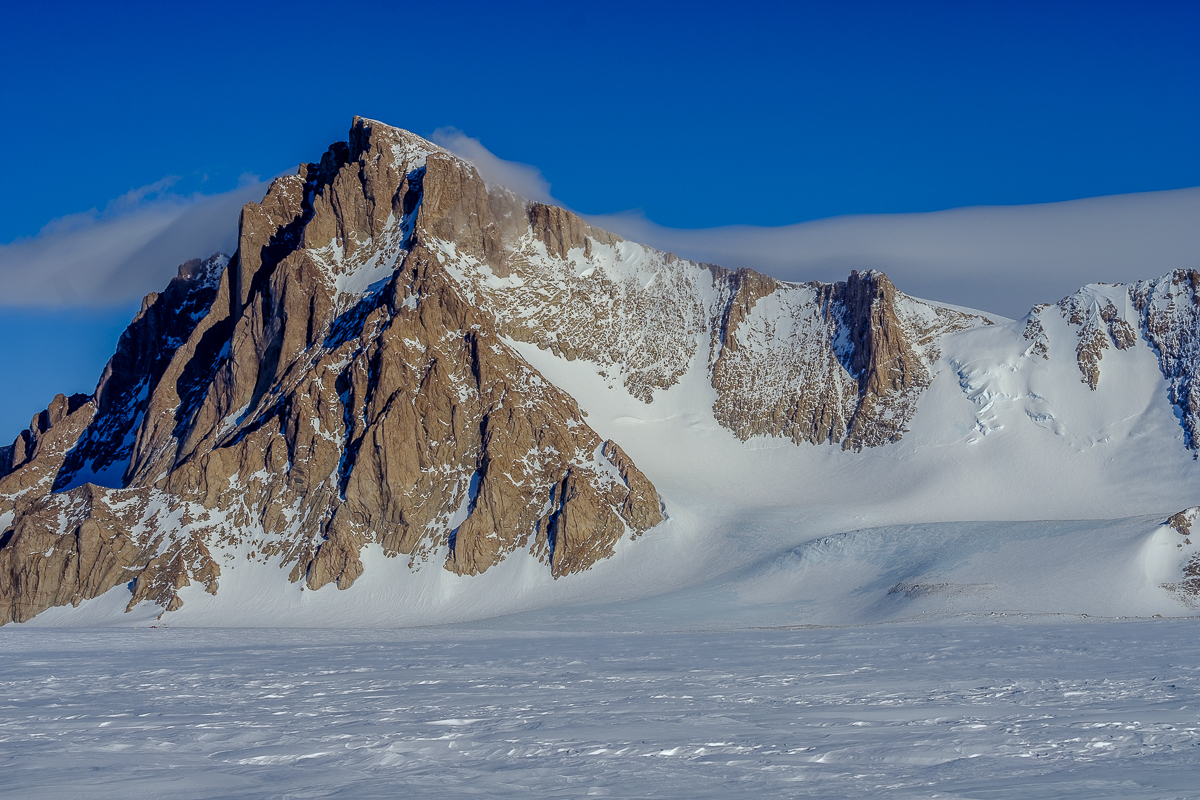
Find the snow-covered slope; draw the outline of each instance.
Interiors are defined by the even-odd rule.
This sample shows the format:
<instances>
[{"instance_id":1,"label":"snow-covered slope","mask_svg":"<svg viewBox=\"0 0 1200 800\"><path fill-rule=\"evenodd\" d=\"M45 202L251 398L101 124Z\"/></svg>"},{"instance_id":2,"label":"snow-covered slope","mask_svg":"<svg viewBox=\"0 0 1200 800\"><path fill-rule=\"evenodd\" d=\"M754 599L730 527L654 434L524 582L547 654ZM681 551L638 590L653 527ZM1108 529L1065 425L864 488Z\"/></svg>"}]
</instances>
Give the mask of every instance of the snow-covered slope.
<instances>
[{"instance_id":1,"label":"snow-covered slope","mask_svg":"<svg viewBox=\"0 0 1200 800\"><path fill-rule=\"evenodd\" d=\"M0 457L0 585L13 618L40 624L119 624L149 620L198 625L416 625L627 599L622 615L658 614L696 622L754 618L760 624L868 621L965 610L1118 614L1192 614L1192 539L1162 522L1199 502L1196 273L1181 272L1130 286L1094 285L1014 321L906 296L879 272L855 272L842 282L797 284L680 259L589 226L572 214L485 185L470 165L405 132L357 119L350 138L243 213L240 253L206 267L203 296L183 291L186 320L164 351L116 367L124 403L64 398Z\"/></svg>"}]
</instances>

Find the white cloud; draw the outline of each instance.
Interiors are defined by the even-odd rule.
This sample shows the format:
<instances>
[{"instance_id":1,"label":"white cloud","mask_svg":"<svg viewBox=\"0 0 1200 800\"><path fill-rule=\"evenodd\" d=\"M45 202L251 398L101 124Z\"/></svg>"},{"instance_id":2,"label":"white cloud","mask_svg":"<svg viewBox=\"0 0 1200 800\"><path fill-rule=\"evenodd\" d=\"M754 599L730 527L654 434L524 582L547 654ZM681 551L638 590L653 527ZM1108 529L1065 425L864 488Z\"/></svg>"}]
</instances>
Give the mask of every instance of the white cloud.
<instances>
[{"instance_id":1,"label":"white cloud","mask_svg":"<svg viewBox=\"0 0 1200 800\"><path fill-rule=\"evenodd\" d=\"M888 274L900 289L910 294L1014 317L1023 315L1036 302L1054 302L1087 283L1128 281L1159 276L1178 268L1200 268L1200 187L1188 189L1112 196L1038 205L976 207L926 213L845 216L778 227L732 226L701 229L675 229L658 225L638 211L584 216L591 223L633 240L692 259L732 267L749 267L785 280L841 280L853 269L878 269ZM443 128L434 133L434 141L475 164L486 182L503 185L529 199L568 207L551 196L549 184L536 167L499 159L478 141L453 128Z\"/></svg>"},{"instance_id":2,"label":"white cloud","mask_svg":"<svg viewBox=\"0 0 1200 800\"><path fill-rule=\"evenodd\" d=\"M0 305L53 307L76 306L110 306L137 300L149 292L161 290L174 275L178 265L191 258L204 257L218 250L231 253L236 249L238 214L245 202L260 200L267 185L252 176L245 176L237 189L218 194L179 195L169 191L176 179L170 177L132 191L109 203L103 211L93 210L52 220L36 235L0 245Z\"/></svg>"},{"instance_id":3,"label":"white cloud","mask_svg":"<svg viewBox=\"0 0 1200 800\"><path fill-rule=\"evenodd\" d=\"M444 127L435 130L430 138L435 143L473 164L486 184L503 186L527 199L549 204L562 205L551 196L549 183L538 168L530 165L500 159L483 146L479 140L467 136L461 131L452 127Z\"/></svg>"},{"instance_id":4,"label":"white cloud","mask_svg":"<svg viewBox=\"0 0 1200 800\"><path fill-rule=\"evenodd\" d=\"M1039 205L976 207L926 213L847 216L778 227L735 226L688 230L661 227L637 213L591 216L589 222L631 239L689 258L734 267L749 267L786 280L839 280L852 269L883 270L905 293L1015 317L1023 316L1035 302L1054 302L1088 282L1123 282L1160 276L1178 268L1200 268L1200 188L1186 189L1102 197Z\"/></svg>"}]
</instances>

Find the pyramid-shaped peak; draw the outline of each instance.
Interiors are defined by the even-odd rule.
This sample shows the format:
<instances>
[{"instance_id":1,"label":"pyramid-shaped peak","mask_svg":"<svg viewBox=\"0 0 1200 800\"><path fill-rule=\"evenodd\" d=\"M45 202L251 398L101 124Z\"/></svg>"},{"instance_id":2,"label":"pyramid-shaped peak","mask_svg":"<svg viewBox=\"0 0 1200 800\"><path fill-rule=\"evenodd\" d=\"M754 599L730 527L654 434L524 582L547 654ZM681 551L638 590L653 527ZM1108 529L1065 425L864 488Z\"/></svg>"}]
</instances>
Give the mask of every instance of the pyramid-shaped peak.
<instances>
[{"instance_id":1,"label":"pyramid-shaped peak","mask_svg":"<svg viewBox=\"0 0 1200 800\"><path fill-rule=\"evenodd\" d=\"M373 147L378 148L388 147L397 156L407 156L406 161L413 156L423 157L433 153L441 153L450 154L445 149L410 131L375 120L355 115L348 134L349 155L351 160L357 160L362 154L370 151Z\"/></svg>"}]
</instances>

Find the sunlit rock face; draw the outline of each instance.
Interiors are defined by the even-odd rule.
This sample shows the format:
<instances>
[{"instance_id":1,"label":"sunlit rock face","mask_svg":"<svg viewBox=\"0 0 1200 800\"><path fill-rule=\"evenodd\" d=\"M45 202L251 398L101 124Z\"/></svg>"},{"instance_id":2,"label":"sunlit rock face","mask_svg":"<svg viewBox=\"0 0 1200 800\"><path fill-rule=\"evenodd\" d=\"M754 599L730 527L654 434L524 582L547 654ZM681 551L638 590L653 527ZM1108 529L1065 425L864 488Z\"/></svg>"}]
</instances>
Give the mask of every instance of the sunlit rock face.
<instances>
[{"instance_id":1,"label":"sunlit rock face","mask_svg":"<svg viewBox=\"0 0 1200 800\"><path fill-rule=\"evenodd\" d=\"M503 340L495 311L476 304L444 253L491 260L501 272L508 257L503 215L519 214L513 229L525 229L560 210L532 209L508 192L489 193L471 167L412 134L356 118L348 143L334 144L321 160L274 182L263 201L242 210L238 253L185 264L164 294L150 296L124 336L93 397L60 397L1 456L0 507L6 531L0 557L0 621L26 620L48 607L82 601L123 583L131 584L130 606L146 598L177 609L179 589L194 581L217 593L222 571L209 549L237 545L262 560L281 557L294 581L348 588L363 570L359 552L371 542L417 563L435 559L461 575L481 573L518 548L532 551L556 577L579 571L610 554L619 539L641 535L663 520L658 493L620 448L591 431L574 400L550 384Z\"/></svg>"}]
</instances>

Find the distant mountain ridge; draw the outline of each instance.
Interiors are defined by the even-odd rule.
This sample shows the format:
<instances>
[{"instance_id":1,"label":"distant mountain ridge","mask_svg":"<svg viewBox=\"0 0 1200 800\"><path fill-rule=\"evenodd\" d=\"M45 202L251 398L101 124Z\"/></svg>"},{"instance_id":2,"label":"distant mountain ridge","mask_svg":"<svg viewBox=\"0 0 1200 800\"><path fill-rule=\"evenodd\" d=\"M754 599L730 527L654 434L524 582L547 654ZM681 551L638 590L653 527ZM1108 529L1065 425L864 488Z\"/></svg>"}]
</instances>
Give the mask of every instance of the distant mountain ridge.
<instances>
[{"instance_id":1,"label":"distant mountain ridge","mask_svg":"<svg viewBox=\"0 0 1200 800\"><path fill-rule=\"evenodd\" d=\"M908 433L924 396L945 364L943 343L986 330L1021 346L1013 372L1032 370L1060 347L1071 347L1079 379L1095 393L1103 383L1105 358L1110 351L1152 348L1180 420L1183 449L1200 449L1198 273L1184 271L1127 286L1088 286L1054 306L1039 306L1013 331L987 316L906 296L878 271L855 272L838 283L786 283L758 273L686 261L596 229L564 209L525 200L500 186L487 186L471 164L406 131L356 117L347 142L334 144L320 160L274 181L263 200L242 209L238 252L186 263L163 293L150 295L122 338L93 395L58 396L0 456L0 625L129 587L127 609L147 600L175 612L192 584L219 596L222 580L246 561L276 565L307 590L348 589L364 574L366 548L404 559L412 571L442 567L459 576L479 575L524 551L556 579L585 571L612 555L619 543L654 535L673 510L628 453L631 445L596 433L580 397L550 380L523 354L526 344L562 361L589 363L614 392L624 392L651 408L702 363L714 421L743 443L762 437L856 453L895 445ZM1003 392L979 383L966 363L957 367L962 391L981 407L977 429L989 433L986 410ZM1059 425L1031 390L1016 396L1033 425Z\"/></svg>"}]
</instances>

